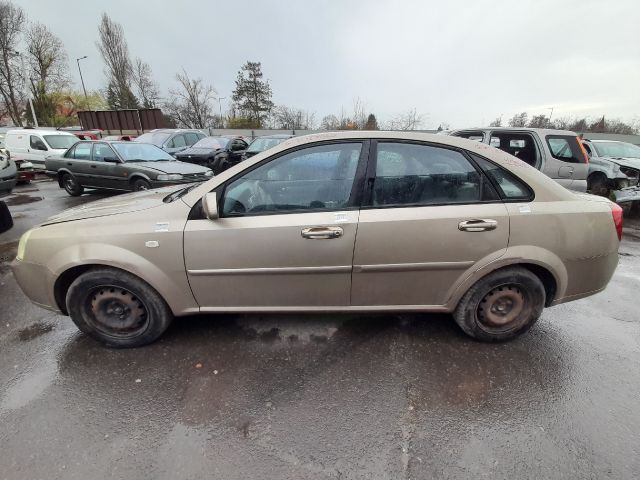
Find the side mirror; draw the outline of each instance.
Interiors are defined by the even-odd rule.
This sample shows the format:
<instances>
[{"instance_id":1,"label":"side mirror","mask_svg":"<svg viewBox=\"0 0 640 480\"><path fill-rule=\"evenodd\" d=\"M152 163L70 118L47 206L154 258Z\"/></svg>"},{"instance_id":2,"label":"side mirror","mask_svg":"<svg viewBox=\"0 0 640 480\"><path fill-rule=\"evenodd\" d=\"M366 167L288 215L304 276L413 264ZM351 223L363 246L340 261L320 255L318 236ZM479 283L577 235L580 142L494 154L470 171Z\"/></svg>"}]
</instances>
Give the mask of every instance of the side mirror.
<instances>
[{"instance_id":1,"label":"side mirror","mask_svg":"<svg viewBox=\"0 0 640 480\"><path fill-rule=\"evenodd\" d=\"M120 161L118 158L114 157L104 157L103 160L104 162L113 163L120 163Z\"/></svg>"},{"instance_id":2,"label":"side mirror","mask_svg":"<svg viewBox=\"0 0 640 480\"><path fill-rule=\"evenodd\" d=\"M202 199L202 204L203 210L206 216L210 220L215 220L219 218L217 200L217 196L216 192L208 192Z\"/></svg>"}]
</instances>

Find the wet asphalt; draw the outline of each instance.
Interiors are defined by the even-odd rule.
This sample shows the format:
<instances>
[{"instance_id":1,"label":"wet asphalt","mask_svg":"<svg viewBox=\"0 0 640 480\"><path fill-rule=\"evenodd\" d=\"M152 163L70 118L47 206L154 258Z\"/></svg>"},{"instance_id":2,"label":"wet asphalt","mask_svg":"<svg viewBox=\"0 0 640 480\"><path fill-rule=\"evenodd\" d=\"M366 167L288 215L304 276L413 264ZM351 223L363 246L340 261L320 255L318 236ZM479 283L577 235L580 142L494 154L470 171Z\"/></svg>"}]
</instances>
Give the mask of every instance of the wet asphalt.
<instances>
[{"instance_id":1,"label":"wet asphalt","mask_svg":"<svg viewBox=\"0 0 640 480\"><path fill-rule=\"evenodd\" d=\"M95 193L72 199L50 181L19 187L7 200L17 225L0 239L0 479L100 479L251 479L594 478L639 478L640 470L640 228L627 228L620 250L620 264L608 289L597 296L545 310L541 319L527 335L510 343L490 345L467 339L447 315L321 316L296 315L208 316L178 319L158 343L135 350L108 350L78 332L70 320L31 305L18 288L8 267L22 232L61 209L106 196Z\"/></svg>"}]
</instances>

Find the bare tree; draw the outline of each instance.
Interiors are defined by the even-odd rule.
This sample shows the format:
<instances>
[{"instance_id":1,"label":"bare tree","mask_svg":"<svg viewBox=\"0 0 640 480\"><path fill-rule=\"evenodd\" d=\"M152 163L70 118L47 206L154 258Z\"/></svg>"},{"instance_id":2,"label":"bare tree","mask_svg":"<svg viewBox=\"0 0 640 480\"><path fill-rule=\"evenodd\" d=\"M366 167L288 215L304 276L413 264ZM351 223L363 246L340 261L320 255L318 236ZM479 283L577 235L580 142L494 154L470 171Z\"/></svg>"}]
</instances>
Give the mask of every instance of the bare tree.
<instances>
[{"instance_id":1,"label":"bare tree","mask_svg":"<svg viewBox=\"0 0 640 480\"><path fill-rule=\"evenodd\" d=\"M179 89L169 89L170 96L168 101L165 105L166 111L174 120L178 126L189 128L206 128L212 125L214 119L212 102L217 92L213 86L204 84L202 78L194 79L190 79L186 71L176 74L176 79L179 85Z\"/></svg>"},{"instance_id":2,"label":"bare tree","mask_svg":"<svg viewBox=\"0 0 640 480\"><path fill-rule=\"evenodd\" d=\"M315 124L315 114L309 112L302 109L291 108L282 105L275 108L273 114L276 128L293 130L300 129L313 129Z\"/></svg>"},{"instance_id":3,"label":"bare tree","mask_svg":"<svg viewBox=\"0 0 640 480\"><path fill-rule=\"evenodd\" d=\"M518 114L516 114L510 119L508 123L510 127L525 127L527 124L528 119L528 115L526 112L522 112Z\"/></svg>"},{"instance_id":4,"label":"bare tree","mask_svg":"<svg viewBox=\"0 0 640 480\"><path fill-rule=\"evenodd\" d=\"M415 130L421 125L423 120L422 115L418 114L417 113L415 108L406 112L399 114L395 116L386 124L385 129L388 130L400 130L402 131Z\"/></svg>"},{"instance_id":5,"label":"bare tree","mask_svg":"<svg viewBox=\"0 0 640 480\"><path fill-rule=\"evenodd\" d=\"M321 129L326 130L335 130L339 129L340 124L339 120L336 116L336 115L331 114L323 117L320 125Z\"/></svg>"},{"instance_id":6,"label":"bare tree","mask_svg":"<svg viewBox=\"0 0 640 480\"><path fill-rule=\"evenodd\" d=\"M527 125L528 127L533 128L547 128L549 125L549 119L543 114L539 114L541 115L536 115L532 116Z\"/></svg>"},{"instance_id":7,"label":"bare tree","mask_svg":"<svg viewBox=\"0 0 640 480\"><path fill-rule=\"evenodd\" d=\"M351 119L351 123L354 125L355 129L361 130L365 128L366 122L367 120L366 107L363 101L359 97L353 100L353 116Z\"/></svg>"},{"instance_id":8,"label":"bare tree","mask_svg":"<svg viewBox=\"0 0 640 480\"><path fill-rule=\"evenodd\" d=\"M148 63L137 57L133 65L132 78L133 83L137 90L139 100L140 99L143 108L155 108L160 100L160 95L157 83L152 80L152 73L151 68Z\"/></svg>"},{"instance_id":9,"label":"bare tree","mask_svg":"<svg viewBox=\"0 0 640 480\"><path fill-rule=\"evenodd\" d=\"M53 94L68 87L70 81L68 71L68 57L61 40L44 25L39 23L33 23L26 32L28 64L30 68L29 85L37 118L45 124L52 126L56 115L56 99Z\"/></svg>"},{"instance_id":10,"label":"bare tree","mask_svg":"<svg viewBox=\"0 0 640 480\"><path fill-rule=\"evenodd\" d=\"M99 40L96 44L104 60L108 79L107 98L110 108L138 108L137 100L131 89L133 73L133 67L129 56L129 52L123 29L121 25L111 20L107 14L103 13L99 29Z\"/></svg>"},{"instance_id":11,"label":"bare tree","mask_svg":"<svg viewBox=\"0 0 640 480\"><path fill-rule=\"evenodd\" d=\"M496 117L491 123L490 121L489 127L501 127L502 125L502 118L500 115L500 117Z\"/></svg>"},{"instance_id":12,"label":"bare tree","mask_svg":"<svg viewBox=\"0 0 640 480\"><path fill-rule=\"evenodd\" d=\"M25 97L23 88L24 82L21 72L21 62L20 55L17 50L27 19L23 10L9 1L2 0L0 4L0 94L4 109L15 125L22 126L21 111L22 113Z\"/></svg>"}]
</instances>

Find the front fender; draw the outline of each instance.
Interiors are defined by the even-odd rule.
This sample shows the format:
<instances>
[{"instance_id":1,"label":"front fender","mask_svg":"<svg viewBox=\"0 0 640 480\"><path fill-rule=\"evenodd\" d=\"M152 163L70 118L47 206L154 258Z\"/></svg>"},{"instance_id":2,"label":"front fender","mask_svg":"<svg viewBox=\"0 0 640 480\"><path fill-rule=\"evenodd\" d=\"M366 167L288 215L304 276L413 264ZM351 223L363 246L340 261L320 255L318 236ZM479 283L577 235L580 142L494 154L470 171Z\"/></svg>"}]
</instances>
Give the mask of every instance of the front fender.
<instances>
[{"instance_id":1,"label":"front fender","mask_svg":"<svg viewBox=\"0 0 640 480\"><path fill-rule=\"evenodd\" d=\"M56 279L73 267L92 265L108 266L125 270L139 277L155 289L165 299L175 316L198 312L199 308L189 286L183 262L176 262L169 271L160 269L150 260L129 250L111 244L95 242L71 245L56 252L46 264Z\"/></svg>"}]
</instances>

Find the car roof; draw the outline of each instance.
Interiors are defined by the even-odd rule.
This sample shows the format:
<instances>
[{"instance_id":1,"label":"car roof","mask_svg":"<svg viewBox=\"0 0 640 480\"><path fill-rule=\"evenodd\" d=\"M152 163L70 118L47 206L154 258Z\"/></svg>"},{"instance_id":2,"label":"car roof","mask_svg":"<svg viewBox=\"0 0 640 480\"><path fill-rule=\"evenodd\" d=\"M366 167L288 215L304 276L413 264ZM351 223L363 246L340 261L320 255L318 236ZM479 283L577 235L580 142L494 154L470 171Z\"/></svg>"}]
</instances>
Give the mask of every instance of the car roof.
<instances>
[{"instance_id":1,"label":"car roof","mask_svg":"<svg viewBox=\"0 0 640 480\"><path fill-rule=\"evenodd\" d=\"M193 132L204 133L200 130L196 129L177 129L165 128L161 128L159 129L155 129L148 132L143 132L146 133L174 133L189 132Z\"/></svg>"},{"instance_id":2,"label":"car roof","mask_svg":"<svg viewBox=\"0 0 640 480\"><path fill-rule=\"evenodd\" d=\"M295 136L296 135L288 134L271 134L269 135L257 136L256 139L265 138L291 138Z\"/></svg>"},{"instance_id":3,"label":"car roof","mask_svg":"<svg viewBox=\"0 0 640 480\"><path fill-rule=\"evenodd\" d=\"M43 129L21 128L17 128L8 131L5 133L18 134L29 134L52 135L66 135L75 136L75 134L64 131Z\"/></svg>"},{"instance_id":4,"label":"car roof","mask_svg":"<svg viewBox=\"0 0 640 480\"><path fill-rule=\"evenodd\" d=\"M535 132L541 135L563 135L578 136L575 132L566 130L562 130L541 128L519 127L475 127L473 128L465 128L452 130L451 134L452 133L471 131L481 131L485 132L498 130L502 131L525 132Z\"/></svg>"}]
</instances>

